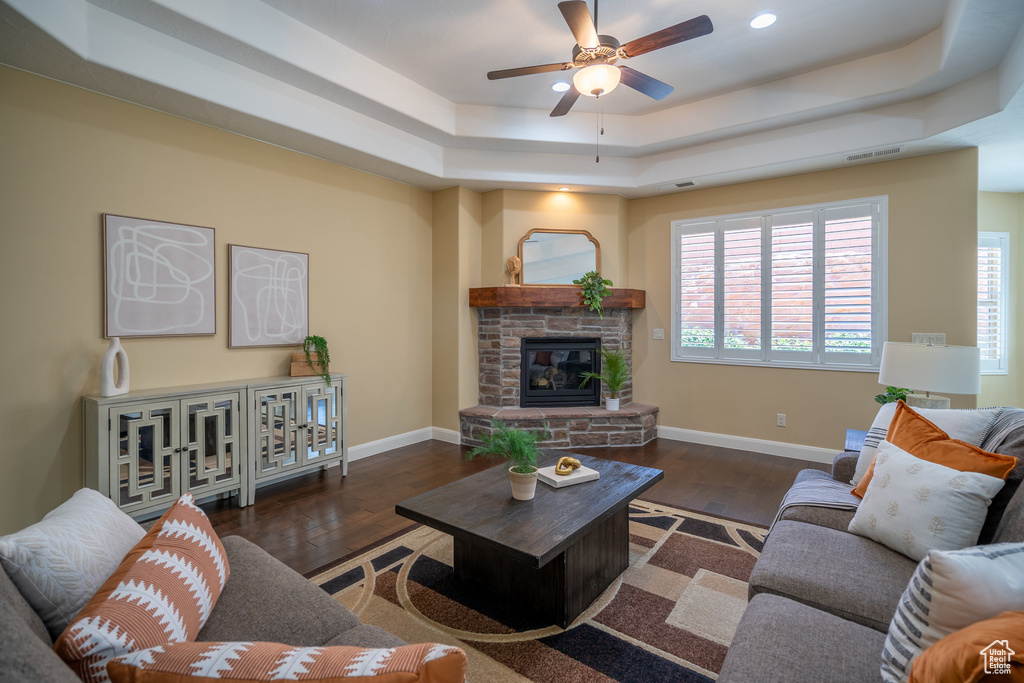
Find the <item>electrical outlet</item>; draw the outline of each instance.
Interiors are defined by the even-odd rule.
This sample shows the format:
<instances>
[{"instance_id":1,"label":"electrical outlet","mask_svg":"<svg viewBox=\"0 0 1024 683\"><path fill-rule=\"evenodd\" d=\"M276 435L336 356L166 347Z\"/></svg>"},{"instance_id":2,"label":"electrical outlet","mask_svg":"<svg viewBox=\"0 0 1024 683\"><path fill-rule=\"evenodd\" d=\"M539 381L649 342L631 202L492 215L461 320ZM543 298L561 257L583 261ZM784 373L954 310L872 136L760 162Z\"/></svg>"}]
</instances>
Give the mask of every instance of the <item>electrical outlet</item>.
<instances>
[{"instance_id":1,"label":"electrical outlet","mask_svg":"<svg viewBox=\"0 0 1024 683\"><path fill-rule=\"evenodd\" d=\"M652 334L652 338L656 340L664 340L664 329L654 328Z\"/></svg>"},{"instance_id":2,"label":"electrical outlet","mask_svg":"<svg viewBox=\"0 0 1024 683\"><path fill-rule=\"evenodd\" d=\"M786 427L786 414L779 413L776 417L776 422L777 426L782 427Z\"/></svg>"}]
</instances>

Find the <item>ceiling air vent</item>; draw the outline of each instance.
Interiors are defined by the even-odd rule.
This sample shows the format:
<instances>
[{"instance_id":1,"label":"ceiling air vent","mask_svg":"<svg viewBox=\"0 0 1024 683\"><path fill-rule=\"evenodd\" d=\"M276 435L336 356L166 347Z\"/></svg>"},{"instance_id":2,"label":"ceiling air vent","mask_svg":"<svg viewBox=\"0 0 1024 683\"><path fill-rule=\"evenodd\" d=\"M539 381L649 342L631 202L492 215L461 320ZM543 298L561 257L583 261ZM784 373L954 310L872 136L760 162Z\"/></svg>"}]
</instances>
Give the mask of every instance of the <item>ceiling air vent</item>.
<instances>
[{"instance_id":1,"label":"ceiling air vent","mask_svg":"<svg viewBox=\"0 0 1024 683\"><path fill-rule=\"evenodd\" d=\"M902 151L902 147L897 146L869 152L859 153L846 156L846 162L851 162L874 158L897 154Z\"/></svg>"},{"instance_id":2,"label":"ceiling air vent","mask_svg":"<svg viewBox=\"0 0 1024 683\"><path fill-rule=\"evenodd\" d=\"M696 183L692 181L682 181L684 182L675 183L675 187L680 188L691 187L696 185Z\"/></svg>"}]
</instances>

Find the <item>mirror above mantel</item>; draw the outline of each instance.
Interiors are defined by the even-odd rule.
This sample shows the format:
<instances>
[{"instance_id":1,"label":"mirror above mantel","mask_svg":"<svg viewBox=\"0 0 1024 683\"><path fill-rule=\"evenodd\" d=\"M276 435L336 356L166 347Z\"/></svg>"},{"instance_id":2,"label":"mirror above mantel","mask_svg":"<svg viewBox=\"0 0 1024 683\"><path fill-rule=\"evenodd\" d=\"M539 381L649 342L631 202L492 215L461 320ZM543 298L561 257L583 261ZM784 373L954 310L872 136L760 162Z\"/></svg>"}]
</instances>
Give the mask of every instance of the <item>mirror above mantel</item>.
<instances>
[{"instance_id":1,"label":"mirror above mantel","mask_svg":"<svg viewBox=\"0 0 1024 683\"><path fill-rule=\"evenodd\" d=\"M522 265L522 286L573 286L573 280L579 279L589 271L600 271L600 244L589 232L582 230L543 228L536 228L529 231L519 242L519 255Z\"/></svg>"}]
</instances>

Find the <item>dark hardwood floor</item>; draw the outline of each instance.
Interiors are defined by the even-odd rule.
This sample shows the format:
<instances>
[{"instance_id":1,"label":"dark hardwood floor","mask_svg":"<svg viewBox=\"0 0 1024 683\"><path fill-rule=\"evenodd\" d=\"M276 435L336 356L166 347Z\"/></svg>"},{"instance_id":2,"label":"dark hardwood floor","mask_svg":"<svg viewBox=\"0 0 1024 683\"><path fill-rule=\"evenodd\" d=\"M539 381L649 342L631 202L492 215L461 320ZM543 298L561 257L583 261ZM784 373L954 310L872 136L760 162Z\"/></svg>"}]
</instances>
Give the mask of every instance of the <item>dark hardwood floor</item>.
<instances>
[{"instance_id":1,"label":"dark hardwood floor","mask_svg":"<svg viewBox=\"0 0 1024 683\"><path fill-rule=\"evenodd\" d=\"M395 514L394 505L400 501L501 463L495 460L464 461L466 448L437 441L428 441L350 463L348 477L342 480L338 467L259 488L254 505L240 510L224 499L203 505L220 536L238 534L257 544L300 573L307 573L410 526L412 522ZM784 494L801 468L829 469L829 465L724 448L657 439L642 447L592 448L582 451L589 455L663 469L666 477L640 497L646 500L762 525L769 524Z\"/></svg>"}]
</instances>

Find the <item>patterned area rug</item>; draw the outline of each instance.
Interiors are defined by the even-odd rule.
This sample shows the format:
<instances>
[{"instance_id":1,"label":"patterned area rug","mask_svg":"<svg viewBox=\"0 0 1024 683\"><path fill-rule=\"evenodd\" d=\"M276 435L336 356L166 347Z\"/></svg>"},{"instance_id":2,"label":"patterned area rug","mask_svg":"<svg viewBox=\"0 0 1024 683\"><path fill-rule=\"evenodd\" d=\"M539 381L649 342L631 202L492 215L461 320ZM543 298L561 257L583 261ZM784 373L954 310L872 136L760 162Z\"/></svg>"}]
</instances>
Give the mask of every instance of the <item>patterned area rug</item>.
<instances>
[{"instance_id":1,"label":"patterned area rug","mask_svg":"<svg viewBox=\"0 0 1024 683\"><path fill-rule=\"evenodd\" d=\"M630 505L630 567L567 629L540 623L487 593L456 582L452 571L452 537L427 527L418 527L318 574L311 579L368 623L377 625L409 642L438 642L456 645L468 652L470 683L529 681L558 683L715 681L747 600L747 581L766 534L766 529L638 500Z\"/></svg>"}]
</instances>

